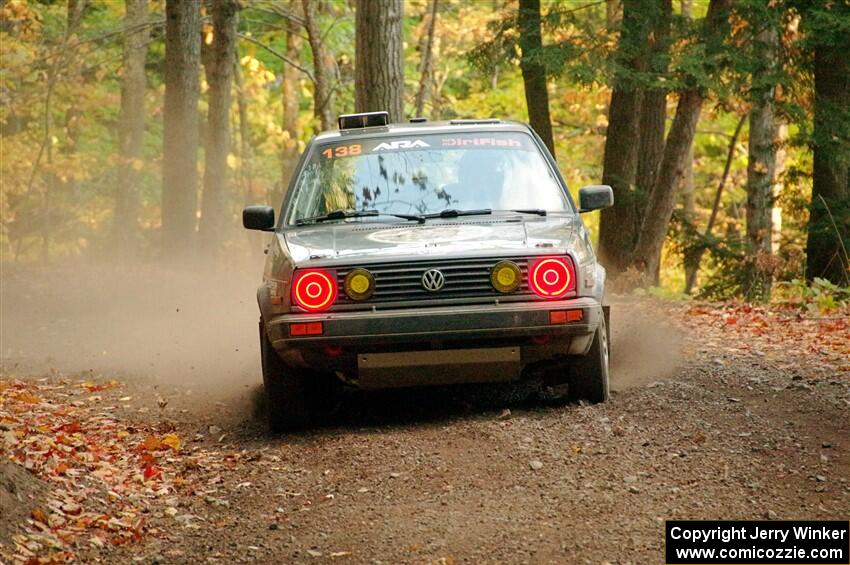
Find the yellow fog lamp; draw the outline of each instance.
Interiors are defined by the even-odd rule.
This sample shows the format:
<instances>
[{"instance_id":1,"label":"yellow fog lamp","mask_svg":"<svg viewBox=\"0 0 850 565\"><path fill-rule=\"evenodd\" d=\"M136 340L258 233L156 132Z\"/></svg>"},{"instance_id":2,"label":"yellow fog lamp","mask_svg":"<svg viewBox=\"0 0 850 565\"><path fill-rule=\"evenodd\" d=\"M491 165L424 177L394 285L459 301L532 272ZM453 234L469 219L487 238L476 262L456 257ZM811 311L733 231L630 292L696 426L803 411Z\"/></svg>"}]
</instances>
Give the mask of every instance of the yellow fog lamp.
<instances>
[{"instance_id":1,"label":"yellow fog lamp","mask_svg":"<svg viewBox=\"0 0 850 565\"><path fill-rule=\"evenodd\" d=\"M510 261L501 261L492 268L490 276L492 286L498 291L502 293L509 293L514 291L519 287L521 280L521 270L516 264Z\"/></svg>"},{"instance_id":2,"label":"yellow fog lamp","mask_svg":"<svg viewBox=\"0 0 850 565\"><path fill-rule=\"evenodd\" d=\"M346 294L350 299L358 301L366 300L372 296L375 288L375 283L373 275L368 270L357 268L349 272L344 279L344 290Z\"/></svg>"}]
</instances>

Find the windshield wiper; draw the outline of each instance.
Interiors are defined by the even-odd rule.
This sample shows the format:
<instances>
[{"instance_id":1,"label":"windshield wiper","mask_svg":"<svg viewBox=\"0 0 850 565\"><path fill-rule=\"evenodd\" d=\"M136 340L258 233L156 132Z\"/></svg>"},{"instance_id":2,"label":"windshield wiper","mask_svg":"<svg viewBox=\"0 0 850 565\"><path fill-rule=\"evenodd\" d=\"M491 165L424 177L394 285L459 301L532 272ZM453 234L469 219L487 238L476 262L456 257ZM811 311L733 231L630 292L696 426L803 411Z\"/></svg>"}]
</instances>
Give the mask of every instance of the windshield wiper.
<instances>
[{"instance_id":1,"label":"windshield wiper","mask_svg":"<svg viewBox=\"0 0 850 565\"><path fill-rule=\"evenodd\" d=\"M441 218L455 218L461 216L484 215L488 215L492 214L492 210L490 209L464 210L446 209L438 213L425 214L419 217L424 219Z\"/></svg>"},{"instance_id":2,"label":"windshield wiper","mask_svg":"<svg viewBox=\"0 0 850 565\"><path fill-rule=\"evenodd\" d=\"M514 209L509 211L513 212L527 214L532 214L542 216L547 216L547 211L544 209Z\"/></svg>"},{"instance_id":3,"label":"windshield wiper","mask_svg":"<svg viewBox=\"0 0 850 565\"><path fill-rule=\"evenodd\" d=\"M407 220L416 221L423 223L424 219L420 216L416 215L398 214L383 213L376 210L362 210L358 211L352 210L343 210L342 209L333 211L323 215L299 219L295 221L295 225L302 225L327 221L351 218L385 216L390 216Z\"/></svg>"}]
</instances>

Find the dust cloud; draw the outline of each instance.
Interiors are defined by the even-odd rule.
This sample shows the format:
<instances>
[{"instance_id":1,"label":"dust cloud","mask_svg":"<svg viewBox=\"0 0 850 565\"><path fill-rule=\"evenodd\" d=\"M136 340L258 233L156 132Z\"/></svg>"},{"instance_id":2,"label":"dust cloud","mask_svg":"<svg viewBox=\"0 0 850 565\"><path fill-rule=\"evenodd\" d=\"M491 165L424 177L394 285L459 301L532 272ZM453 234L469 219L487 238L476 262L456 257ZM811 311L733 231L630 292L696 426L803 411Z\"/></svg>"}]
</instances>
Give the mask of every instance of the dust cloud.
<instances>
[{"instance_id":1,"label":"dust cloud","mask_svg":"<svg viewBox=\"0 0 850 565\"><path fill-rule=\"evenodd\" d=\"M256 409L261 378L258 344L256 289L261 277L262 259L256 258L218 269L181 267L173 268L150 264L114 265L79 260L38 267L4 264L0 276L0 356L4 375L57 371L65 375L90 371L98 378L121 380L152 395L168 389L186 391L191 395L180 403L193 411L208 412L224 405L237 411ZM614 299L612 306L612 388L619 389L644 385L670 377L681 361L681 339L673 325L665 322L663 311L641 302Z\"/></svg>"},{"instance_id":2,"label":"dust cloud","mask_svg":"<svg viewBox=\"0 0 850 565\"><path fill-rule=\"evenodd\" d=\"M63 373L91 371L102 377L158 386L174 385L199 392L208 399L222 402L247 393L261 382L257 332L258 311L255 298L263 263L258 259L255 264L223 269L170 268L148 264L118 265L79 261L54 264L46 267L3 265L0 280L0 353L5 373L58 370Z\"/></svg>"},{"instance_id":3,"label":"dust cloud","mask_svg":"<svg viewBox=\"0 0 850 565\"><path fill-rule=\"evenodd\" d=\"M671 378L683 361L683 337L680 329L668 319L666 314L651 301L614 298L611 305L611 387L615 390L641 386Z\"/></svg>"}]
</instances>

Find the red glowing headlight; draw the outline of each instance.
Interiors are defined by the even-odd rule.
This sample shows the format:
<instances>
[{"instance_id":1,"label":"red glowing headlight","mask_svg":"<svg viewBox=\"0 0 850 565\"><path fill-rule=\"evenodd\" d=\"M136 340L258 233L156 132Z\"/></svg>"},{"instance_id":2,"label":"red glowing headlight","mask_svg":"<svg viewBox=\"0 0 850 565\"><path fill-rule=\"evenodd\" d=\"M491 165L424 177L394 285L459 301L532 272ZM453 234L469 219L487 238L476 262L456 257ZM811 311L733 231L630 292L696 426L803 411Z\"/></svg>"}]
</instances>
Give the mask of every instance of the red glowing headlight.
<instances>
[{"instance_id":1,"label":"red glowing headlight","mask_svg":"<svg viewBox=\"0 0 850 565\"><path fill-rule=\"evenodd\" d=\"M321 311L329 307L336 300L337 292L336 274L332 271L318 269L296 270L292 287L292 299L293 303L308 311Z\"/></svg>"},{"instance_id":2,"label":"red glowing headlight","mask_svg":"<svg viewBox=\"0 0 850 565\"><path fill-rule=\"evenodd\" d=\"M540 297L548 299L554 299L562 297L575 287L575 279L574 268L571 260L566 257L548 257L531 262L529 266L528 276L530 288Z\"/></svg>"}]
</instances>

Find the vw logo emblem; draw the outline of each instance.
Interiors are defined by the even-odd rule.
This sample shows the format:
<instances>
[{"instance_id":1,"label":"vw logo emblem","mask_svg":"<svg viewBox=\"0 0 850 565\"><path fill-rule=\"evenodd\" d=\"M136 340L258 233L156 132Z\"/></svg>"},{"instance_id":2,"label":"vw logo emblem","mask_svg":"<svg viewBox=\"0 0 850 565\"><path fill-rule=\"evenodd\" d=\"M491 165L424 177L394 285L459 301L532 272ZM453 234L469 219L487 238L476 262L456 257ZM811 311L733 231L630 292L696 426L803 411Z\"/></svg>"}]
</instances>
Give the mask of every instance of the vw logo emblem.
<instances>
[{"instance_id":1,"label":"vw logo emblem","mask_svg":"<svg viewBox=\"0 0 850 565\"><path fill-rule=\"evenodd\" d=\"M442 272L436 269L431 269L424 272L421 280L422 286L426 291L434 292L442 289L445 283L445 278Z\"/></svg>"}]
</instances>

